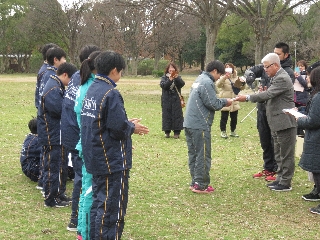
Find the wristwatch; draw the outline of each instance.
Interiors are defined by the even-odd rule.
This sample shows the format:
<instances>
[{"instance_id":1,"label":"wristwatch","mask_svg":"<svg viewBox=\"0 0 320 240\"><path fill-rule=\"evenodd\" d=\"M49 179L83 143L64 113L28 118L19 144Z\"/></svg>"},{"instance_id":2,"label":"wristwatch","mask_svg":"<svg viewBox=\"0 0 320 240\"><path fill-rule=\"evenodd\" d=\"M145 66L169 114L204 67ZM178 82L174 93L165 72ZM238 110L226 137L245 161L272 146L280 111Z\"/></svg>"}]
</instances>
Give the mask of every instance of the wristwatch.
<instances>
[{"instance_id":1,"label":"wristwatch","mask_svg":"<svg viewBox=\"0 0 320 240\"><path fill-rule=\"evenodd\" d=\"M246 101L247 103L250 99L250 95L246 95Z\"/></svg>"}]
</instances>

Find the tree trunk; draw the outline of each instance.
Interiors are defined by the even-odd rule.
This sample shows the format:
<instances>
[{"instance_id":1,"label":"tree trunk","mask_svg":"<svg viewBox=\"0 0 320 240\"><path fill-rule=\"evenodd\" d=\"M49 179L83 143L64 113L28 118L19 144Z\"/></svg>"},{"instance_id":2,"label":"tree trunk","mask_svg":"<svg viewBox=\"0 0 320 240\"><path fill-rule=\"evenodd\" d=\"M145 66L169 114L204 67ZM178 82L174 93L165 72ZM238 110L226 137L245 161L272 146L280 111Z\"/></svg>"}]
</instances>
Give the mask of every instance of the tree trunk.
<instances>
[{"instance_id":1,"label":"tree trunk","mask_svg":"<svg viewBox=\"0 0 320 240\"><path fill-rule=\"evenodd\" d=\"M132 58L131 63L131 73L133 76L137 76L138 74L137 75L137 70L138 60L134 58Z\"/></svg>"},{"instance_id":2,"label":"tree trunk","mask_svg":"<svg viewBox=\"0 0 320 240\"><path fill-rule=\"evenodd\" d=\"M205 65L207 65L207 64L215 59L214 56L214 49L217 36L218 28L214 26L214 24L210 22L207 22L205 27L206 31L206 52Z\"/></svg>"},{"instance_id":3,"label":"tree trunk","mask_svg":"<svg viewBox=\"0 0 320 240\"><path fill-rule=\"evenodd\" d=\"M156 50L154 54L154 70L159 70L159 63L161 56L161 54L159 50Z\"/></svg>"}]
</instances>

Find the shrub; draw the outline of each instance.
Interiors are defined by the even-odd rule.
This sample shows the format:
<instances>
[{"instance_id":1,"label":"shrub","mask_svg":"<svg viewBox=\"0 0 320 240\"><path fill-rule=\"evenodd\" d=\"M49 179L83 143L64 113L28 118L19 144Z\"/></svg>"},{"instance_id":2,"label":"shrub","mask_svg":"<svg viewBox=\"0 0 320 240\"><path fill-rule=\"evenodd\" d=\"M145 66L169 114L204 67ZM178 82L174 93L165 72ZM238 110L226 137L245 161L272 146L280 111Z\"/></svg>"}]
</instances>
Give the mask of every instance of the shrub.
<instances>
[{"instance_id":1,"label":"shrub","mask_svg":"<svg viewBox=\"0 0 320 240\"><path fill-rule=\"evenodd\" d=\"M152 73L153 76L156 77L162 77L164 75L164 71L158 70L153 70Z\"/></svg>"}]
</instances>

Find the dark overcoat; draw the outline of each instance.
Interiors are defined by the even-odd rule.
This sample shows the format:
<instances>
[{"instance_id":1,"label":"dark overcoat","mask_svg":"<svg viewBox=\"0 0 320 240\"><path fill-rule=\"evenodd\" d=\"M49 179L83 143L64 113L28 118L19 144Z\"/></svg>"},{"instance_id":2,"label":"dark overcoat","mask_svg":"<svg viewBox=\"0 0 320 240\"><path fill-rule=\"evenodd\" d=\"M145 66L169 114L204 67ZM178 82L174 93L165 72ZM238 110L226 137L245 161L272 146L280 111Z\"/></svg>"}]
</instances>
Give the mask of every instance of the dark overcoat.
<instances>
[{"instance_id":1,"label":"dark overcoat","mask_svg":"<svg viewBox=\"0 0 320 240\"><path fill-rule=\"evenodd\" d=\"M183 130L183 114L179 96L177 89L181 95L181 89L185 84L181 77L179 76L172 81L165 75L161 77L160 86L162 89L161 103L162 111L162 131L175 130Z\"/></svg>"},{"instance_id":2,"label":"dark overcoat","mask_svg":"<svg viewBox=\"0 0 320 240\"><path fill-rule=\"evenodd\" d=\"M300 167L305 170L311 172L320 173L320 150L319 152L320 146L320 93L316 93L307 106L307 117L298 118L297 122L299 128L305 129L305 133L304 140L303 150L299 164Z\"/></svg>"}]
</instances>

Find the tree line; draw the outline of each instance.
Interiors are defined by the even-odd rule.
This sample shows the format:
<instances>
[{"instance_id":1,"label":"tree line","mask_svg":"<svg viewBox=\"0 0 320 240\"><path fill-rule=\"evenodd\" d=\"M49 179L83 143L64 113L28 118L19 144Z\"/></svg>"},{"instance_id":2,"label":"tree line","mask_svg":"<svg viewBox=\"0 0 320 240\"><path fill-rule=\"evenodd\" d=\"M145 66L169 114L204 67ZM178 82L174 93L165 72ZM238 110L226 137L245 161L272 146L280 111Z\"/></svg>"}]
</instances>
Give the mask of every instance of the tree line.
<instances>
[{"instance_id":1,"label":"tree line","mask_svg":"<svg viewBox=\"0 0 320 240\"><path fill-rule=\"evenodd\" d=\"M33 64L40 65L41 57L38 49L44 44L50 42L56 43L67 51L70 62L78 64L78 53L84 44L94 44L104 49L112 49L122 54L125 58L129 67L126 73L137 76L139 62L145 59L153 59L154 69L159 71L159 61L164 58L176 62L181 70L193 66L198 66L203 70L206 63L214 59L218 59L224 62L231 62L242 68L260 63L261 58L268 52L272 51L275 43L281 41L288 43L291 49L291 54L295 61L303 59L310 63L319 59L319 47L320 29L316 23L320 15L320 9L317 0L294 0L290 1L262 0L251 1L245 0L137 0L106 0L102 1L78 0L62 5L56 0L3 0L0 5L0 51L1 57L0 72L9 72L10 66L15 65L19 71L33 72Z\"/></svg>"}]
</instances>

